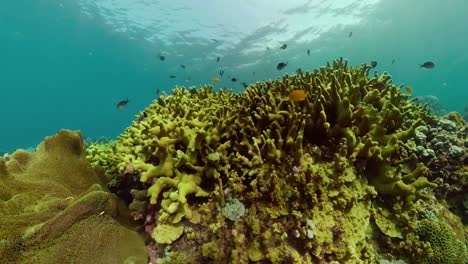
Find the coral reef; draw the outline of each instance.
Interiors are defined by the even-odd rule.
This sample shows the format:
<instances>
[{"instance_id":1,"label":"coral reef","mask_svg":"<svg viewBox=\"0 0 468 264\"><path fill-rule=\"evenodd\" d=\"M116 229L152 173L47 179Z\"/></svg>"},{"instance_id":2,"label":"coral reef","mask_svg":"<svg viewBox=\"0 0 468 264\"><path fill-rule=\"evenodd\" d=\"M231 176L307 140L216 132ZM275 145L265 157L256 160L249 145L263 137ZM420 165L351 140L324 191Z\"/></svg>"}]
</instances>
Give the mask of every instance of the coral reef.
<instances>
[{"instance_id":1,"label":"coral reef","mask_svg":"<svg viewBox=\"0 0 468 264\"><path fill-rule=\"evenodd\" d=\"M427 164L429 164L433 171L442 174L448 175L449 173L444 171L440 171L448 168L445 164L451 163L452 167L461 167L466 162L467 154L465 150L468 144L468 125L457 112L452 112L444 116L435 118L423 125L416 128L416 135L413 141L415 150L419 158Z\"/></svg>"},{"instance_id":2,"label":"coral reef","mask_svg":"<svg viewBox=\"0 0 468 264\"><path fill-rule=\"evenodd\" d=\"M412 140L418 133L417 127L425 126L435 118L421 106L410 102L386 73L369 77L370 66L350 67L341 59L317 70L251 85L240 95L225 89L215 93L210 85L200 89L176 87L171 96L163 95L144 110L115 142L89 145L86 156L94 166L102 168L111 179L111 189L128 202L134 219L158 242L149 244L152 262L175 263L247 263L251 262L280 263L377 263L385 253L418 261L426 259L428 248L417 239L416 224L422 217L418 206L432 199L431 189L438 186L427 179L429 173ZM304 101L290 101L288 95L294 90L304 90L306 97Z\"/></svg>"},{"instance_id":3,"label":"coral reef","mask_svg":"<svg viewBox=\"0 0 468 264\"><path fill-rule=\"evenodd\" d=\"M468 121L468 106L467 104L464 108L464 111L463 116L465 121Z\"/></svg>"},{"instance_id":4,"label":"coral reef","mask_svg":"<svg viewBox=\"0 0 468 264\"><path fill-rule=\"evenodd\" d=\"M428 178L432 181L438 184L435 193L439 199L445 200L452 211L456 211L458 215L462 216L465 223L468 223L468 215L467 208L464 204L465 198L468 191L468 125L457 112L452 112L447 115L435 118L424 125L416 128L416 136L413 143L416 152L420 160L424 162L429 169Z\"/></svg>"},{"instance_id":5,"label":"coral reef","mask_svg":"<svg viewBox=\"0 0 468 264\"><path fill-rule=\"evenodd\" d=\"M108 192L103 174L94 171L84 156L84 147L80 133L62 130L56 135L45 139L32 153L19 149L9 156L0 159L0 263L147 263L147 252L143 240L137 232L124 226L130 227L129 223L121 221L128 212L125 205L113 194Z\"/></svg>"},{"instance_id":6,"label":"coral reef","mask_svg":"<svg viewBox=\"0 0 468 264\"><path fill-rule=\"evenodd\" d=\"M426 95L428 96L418 96L414 98L414 102L421 105L425 105L429 111L435 115L440 116L446 114L447 112L443 107L439 100L436 96L430 95Z\"/></svg>"}]
</instances>

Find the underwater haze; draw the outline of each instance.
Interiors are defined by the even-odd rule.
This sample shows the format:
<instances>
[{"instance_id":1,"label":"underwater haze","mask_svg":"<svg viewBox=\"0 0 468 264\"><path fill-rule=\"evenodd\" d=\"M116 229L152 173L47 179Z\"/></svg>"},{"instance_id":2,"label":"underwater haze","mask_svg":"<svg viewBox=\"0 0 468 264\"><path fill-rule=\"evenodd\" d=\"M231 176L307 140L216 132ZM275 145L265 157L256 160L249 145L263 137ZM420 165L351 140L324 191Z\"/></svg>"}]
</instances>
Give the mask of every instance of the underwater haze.
<instances>
[{"instance_id":1,"label":"underwater haze","mask_svg":"<svg viewBox=\"0 0 468 264\"><path fill-rule=\"evenodd\" d=\"M468 82L466 76L468 69L468 2L464 0L437 1L433 0L338 0L240 1L218 0L191 1L173 0L74 0L17 0L0 2L0 74L2 126L0 132L0 153L36 146L45 136L53 134L62 128L81 130L87 139L115 138L130 124L136 114L158 97L157 91L169 93L174 86L198 86L211 83L216 89L227 87L239 92L245 89L243 85L277 77L287 73L295 73L297 68L309 71L339 57L347 58L352 66L377 61L375 70L379 72L387 71L393 78L394 83L413 88L413 96L435 96L446 111L463 111L468 103ZM420 68L421 64L428 61L436 63L433 69ZM279 62L288 62L282 71L276 70ZM128 98L128 104L118 108L117 103ZM213 83L214 76L220 78L220 82Z\"/></svg>"}]
</instances>

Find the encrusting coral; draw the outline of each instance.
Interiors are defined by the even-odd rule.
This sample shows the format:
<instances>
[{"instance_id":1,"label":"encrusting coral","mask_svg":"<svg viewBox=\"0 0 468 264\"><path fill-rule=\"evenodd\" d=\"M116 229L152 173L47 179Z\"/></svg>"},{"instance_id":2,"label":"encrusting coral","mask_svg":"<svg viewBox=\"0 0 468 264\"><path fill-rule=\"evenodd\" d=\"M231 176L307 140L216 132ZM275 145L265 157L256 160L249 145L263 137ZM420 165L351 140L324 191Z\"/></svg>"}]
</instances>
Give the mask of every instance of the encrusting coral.
<instances>
[{"instance_id":1,"label":"encrusting coral","mask_svg":"<svg viewBox=\"0 0 468 264\"><path fill-rule=\"evenodd\" d=\"M127 228L119 222L126 210L125 205L118 201L117 197L108 191L103 174L94 171L84 156L84 147L80 133L62 130L57 135L46 138L37 148L35 152L30 153L23 150L17 150L11 155L0 159L0 263L147 263L147 252L143 240L137 232ZM121 222L128 226L128 222Z\"/></svg>"},{"instance_id":2,"label":"encrusting coral","mask_svg":"<svg viewBox=\"0 0 468 264\"><path fill-rule=\"evenodd\" d=\"M171 243L156 245L154 250L160 259L198 263L205 261L240 263L265 260L274 263L375 263L380 256L370 232L376 228L372 220L378 214L384 212L396 221L397 234L414 233L415 205L418 200L430 198L430 192L425 187L436 187L424 177L427 170L407 143L415 134L415 128L424 124L430 115L423 107L411 103L386 73L368 78L370 66L351 67L341 59L317 70L251 85L240 95L224 89L216 93L211 86L196 89L175 88L172 95L164 94L141 113L132 124L114 143L88 146L88 159L112 177L112 185L130 204L135 219L145 225L146 232L155 234L155 226L164 225L185 226L182 235ZM245 211L232 221L225 218L222 211L228 199L235 199L245 206ZM289 101L288 94L295 90L303 90L306 96L304 101ZM407 236L396 234L389 243L396 244ZM420 249L415 248L406 250L409 256ZM386 210L372 210L372 206L379 206Z\"/></svg>"},{"instance_id":3,"label":"encrusting coral","mask_svg":"<svg viewBox=\"0 0 468 264\"><path fill-rule=\"evenodd\" d=\"M467 149L468 145L468 125L459 114L454 111L444 116L439 116L434 118L425 124L416 128L416 137L410 142L418 157L430 169L427 178L438 185L434 192L437 198L445 200L450 208L464 218L463 222L468 223L468 207L464 203L468 189L468 153Z\"/></svg>"},{"instance_id":4,"label":"encrusting coral","mask_svg":"<svg viewBox=\"0 0 468 264\"><path fill-rule=\"evenodd\" d=\"M431 250L430 254L422 259L421 263L428 264L461 264L468 263L468 251L467 246L465 243L465 238L461 240L454 235L454 233L447 224L436 221L432 221L424 218L423 220L419 221L416 228L416 232L421 240L429 243Z\"/></svg>"}]
</instances>

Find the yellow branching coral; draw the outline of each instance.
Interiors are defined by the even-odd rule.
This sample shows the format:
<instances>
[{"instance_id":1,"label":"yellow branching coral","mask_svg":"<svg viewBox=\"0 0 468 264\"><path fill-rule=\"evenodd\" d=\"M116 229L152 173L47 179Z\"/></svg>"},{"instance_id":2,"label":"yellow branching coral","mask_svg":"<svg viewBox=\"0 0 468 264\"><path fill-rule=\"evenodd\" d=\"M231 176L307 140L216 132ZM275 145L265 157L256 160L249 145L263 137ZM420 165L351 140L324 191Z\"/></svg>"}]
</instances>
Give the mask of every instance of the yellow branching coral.
<instances>
[{"instance_id":1,"label":"yellow branching coral","mask_svg":"<svg viewBox=\"0 0 468 264\"><path fill-rule=\"evenodd\" d=\"M90 151L88 157L96 164L105 164L105 171L117 177L139 177L139 182L134 184L134 189L147 190L149 204L159 211L154 214L158 222L178 223L185 218L190 219L203 204L204 208L200 222L213 227L212 219L224 219L218 208L224 204L225 194L237 199L248 207L245 215L233 224L248 227L254 219L262 221L265 230L252 235L246 231L235 238L229 236L224 239L239 241L242 237L253 242L232 244L237 248L221 255L245 261L250 258L289 261L298 259L297 254L279 257L271 248L283 249L297 247L289 252L308 252L303 259L334 260L344 262L365 258L369 261L375 260L366 241L365 230L354 230L352 225L369 226L371 199L376 196L401 197L410 205L417 199L428 196L421 193L421 189L434 186L424 177L425 167L406 145L406 141L414 135L416 127L425 122L425 111L407 100L408 96L400 92L400 88L392 84L388 74L369 76L370 66L349 67L346 61L340 59L319 69L299 75L286 75L279 79L253 84L239 95L226 90L215 92L210 85L199 89L176 87L170 96L164 94L141 113L128 129L117 139L110 163L96 162L102 159L98 151ZM317 224L317 236L309 240L300 223L310 218ZM290 100L288 96L293 90L304 90L305 100L299 101ZM218 234L229 225L222 220L210 232ZM286 243L292 233L299 243L278 247L279 243ZM204 240L204 255L211 255L211 244ZM320 211L330 212L327 219L318 218ZM260 233L271 234L268 238L260 239ZM336 239L342 247L332 244Z\"/></svg>"}]
</instances>

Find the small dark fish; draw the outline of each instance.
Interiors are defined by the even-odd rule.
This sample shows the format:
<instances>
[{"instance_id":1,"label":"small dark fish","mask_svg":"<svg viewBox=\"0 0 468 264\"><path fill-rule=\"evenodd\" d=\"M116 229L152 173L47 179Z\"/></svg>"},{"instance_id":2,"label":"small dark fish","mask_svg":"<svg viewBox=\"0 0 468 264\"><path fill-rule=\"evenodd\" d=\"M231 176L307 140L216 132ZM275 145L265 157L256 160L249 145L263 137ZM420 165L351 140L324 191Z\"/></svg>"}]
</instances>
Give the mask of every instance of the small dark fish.
<instances>
[{"instance_id":1,"label":"small dark fish","mask_svg":"<svg viewBox=\"0 0 468 264\"><path fill-rule=\"evenodd\" d=\"M237 79L233 77L234 78L231 78L232 83L233 82L236 82L237 80Z\"/></svg>"},{"instance_id":2,"label":"small dark fish","mask_svg":"<svg viewBox=\"0 0 468 264\"><path fill-rule=\"evenodd\" d=\"M350 31L348 36L349 38L352 37L353 33L354 32Z\"/></svg>"},{"instance_id":3,"label":"small dark fish","mask_svg":"<svg viewBox=\"0 0 468 264\"><path fill-rule=\"evenodd\" d=\"M373 68L375 68L377 65L378 64L377 61L371 61L370 63L370 67Z\"/></svg>"},{"instance_id":4,"label":"small dark fish","mask_svg":"<svg viewBox=\"0 0 468 264\"><path fill-rule=\"evenodd\" d=\"M220 56L218 56L217 59L217 64L220 60Z\"/></svg>"},{"instance_id":5,"label":"small dark fish","mask_svg":"<svg viewBox=\"0 0 468 264\"><path fill-rule=\"evenodd\" d=\"M269 51L271 49L269 47L265 47L267 48L265 49Z\"/></svg>"},{"instance_id":6,"label":"small dark fish","mask_svg":"<svg viewBox=\"0 0 468 264\"><path fill-rule=\"evenodd\" d=\"M254 77L256 73L255 72L254 70L253 73Z\"/></svg>"},{"instance_id":7,"label":"small dark fish","mask_svg":"<svg viewBox=\"0 0 468 264\"><path fill-rule=\"evenodd\" d=\"M242 82L243 87L246 88L249 86L244 82Z\"/></svg>"},{"instance_id":8,"label":"small dark fish","mask_svg":"<svg viewBox=\"0 0 468 264\"><path fill-rule=\"evenodd\" d=\"M296 71L298 75L303 75L303 72L301 68L298 68Z\"/></svg>"},{"instance_id":9,"label":"small dark fish","mask_svg":"<svg viewBox=\"0 0 468 264\"><path fill-rule=\"evenodd\" d=\"M165 56L161 55L159 57L161 61L164 61L165 60Z\"/></svg>"},{"instance_id":10,"label":"small dark fish","mask_svg":"<svg viewBox=\"0 0 468 264\"><path fill-rule=\"evenodd\" d=\"M419 68L432 69L436 66L435 65L433 62L427 61L429 62L425 62L419 66L421 67Z\"/></svg>"},{"instance_id":11,"label":"small dark fish","mask_svg":"<svg viewBox=\"0 0 468 264\"><path fill-rule=\"evenodd\" d=\"M307 50L307 55L310 56L310 49Z\"/></svg>"},{"instance_id":12,"label":"small dark fish","mask_svg":"<svg viewBox=\"0 0 468 264\"><path fill-rule=\"evenodd\" d=\"M124 100L121 100L121 101L117 103L117 107L118 109L122 109L129 103L129 99L128 98Z\"/></svg>"},{"instance_id":13,"label":"small dark fish","mask_svg":"<svg viewBox=\"0 0 468 264\"><path fill-rule=\"evenodd\" d=\"M186 66L182 64L178 66L182 67L181 68L185 69L186 67Z\"/></svg>"},{"instance_id":14,"label":"small dark fish","mask_svg":"<svg viewBox=\"0 0 468 264\"><path fill-rule=\"evenodd\" d=\"M140 122L146 119L147 118L147 114L148 113L144 112L138 117L137 121Z\"/></svg>"},{"instance_id":15,"label":"small dark fish","mask_svg":"<svg viewBox=\"0 0 468 264\"><path fill-rule=\"evenodd\" d=\"M287 44L284 44L279 48L285 50L287 48Z\"/></svg>"},{"instance_id":16,"label":"small dark fish","mask_svg":"<svg viewBox=\"0 0 468 264\"><path fill-rule=\"evenodd\" d=\"M395 63L395 59L392 59L391 64L394 64Z\"/></svg>"},{"instance_id":17,"label":"small dark fish","mask_svg":"<svg viewBox=\"0 0 468 264\"><path fill-rule=\"evenodd\" d=\"M384 82L376 82L374 85L375 88L382 89L386 87L386 83Z\"/></svg>"},{"instance_id":18,"label":"small dark fish","mask_svg":"<svg viewBox=\"0 0 468 264\"><path fill-rule=\"evenodd\" d=\"M287 62L280 62L281 63L278 63L276 68L278 69L276 70L281 70L285 68L287 66Z\"/></svg>"},{"instance_id":19,"label":"small dark fish","mask_svg":"<svg viewBox=\"0 0 468 264\"><path fill-rule=\"evenodd\" d=\"M222 77L224 73L224 70L220 69L222 70L219 70L219 75Z\"/></svg>"},{"instance_id":20,"label":"small dark fish","mask_svg":"<svg viewBox=\"0 0 468 264\"><path fill-rule=\"evenodd\" d=\"M210 39L215 42L219 42L218 41L217 39L212 39L214 38Z\"/></svg>"},{"instance_id":21,"label":"small dark fish","mask_svg":"<svg viewBox=\"0 0 468 264\"><path fill-rule=\"evenodd\" d=\"M155 91L158 96L160 93L160 89L158 88L157 87L156 91Z\"/></svg>"},{"instance_id":22,"label":"small dark fish","mask_svg":"<svg viewBox=\"0 0 468 264\"><path fill-rule=\"evenodd\" d=\"M177 77L174 75L171 75L168 77L172 79L175 78Z\"/></svg>"}]
</instances>

